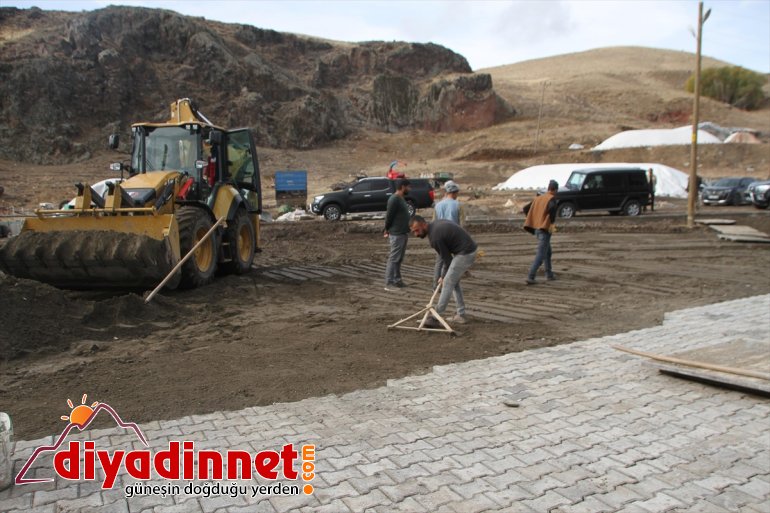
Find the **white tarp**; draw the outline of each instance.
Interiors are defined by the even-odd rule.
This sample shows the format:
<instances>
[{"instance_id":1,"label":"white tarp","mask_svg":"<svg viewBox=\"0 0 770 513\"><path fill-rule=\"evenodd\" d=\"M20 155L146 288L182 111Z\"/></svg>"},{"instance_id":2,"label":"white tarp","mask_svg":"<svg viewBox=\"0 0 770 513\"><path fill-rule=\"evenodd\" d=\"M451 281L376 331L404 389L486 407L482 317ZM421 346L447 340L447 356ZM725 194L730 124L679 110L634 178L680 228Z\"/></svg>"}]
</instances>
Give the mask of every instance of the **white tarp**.
<instances>
[{"instance_id":1,"label":"white tarp","mask_svg":"<svg viewBox=\"0 0 770 513\"><path fill-rule=\"evenodd\" d=\"M686 126L674 129L653 129L633 130L623 131L612 136L593 148L593 150L601 151L614 149L634 147L645 147L671 145L687 145L691 144L692 131L692 126ZM703 130L698 130L698 144L721 144L722 141L717 137Z\"/></svg>"},{"instance_id":2,"label":"white tarp","mask_svg":"<svg viewBox=\"0 0 770 513\"><path fill-rule=\"evenodd\" d=\"M611 168L639 168L645 170L653 169L653 173L656 179L656 196L662 196L683 198L687 197L686 189L688 182L688 174L663 164L653 163L571 163L567 164L539 165L524 169L514 174L506 181L495 186L493 190L534 189L543 189L547 187L549 180L553 179L559 183L560 187L564 185L573 171L584 169Z\"/></svg>"}]
</instances>

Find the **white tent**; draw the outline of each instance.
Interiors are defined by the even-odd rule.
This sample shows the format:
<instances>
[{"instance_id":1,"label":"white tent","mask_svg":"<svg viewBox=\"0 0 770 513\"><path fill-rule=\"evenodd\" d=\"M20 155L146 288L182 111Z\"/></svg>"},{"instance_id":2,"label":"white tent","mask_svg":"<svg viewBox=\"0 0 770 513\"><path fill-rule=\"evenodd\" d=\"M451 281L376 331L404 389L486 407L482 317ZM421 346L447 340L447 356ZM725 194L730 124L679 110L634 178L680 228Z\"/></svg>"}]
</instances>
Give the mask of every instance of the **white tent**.
<instances>
[{"instance_id":1,"label":"white tent","mask_svg":"<svg viewBox=\"0 0 770 513\"><path fill-rule=\"evenodd\" d=\"M633 130L623 131L612 136L593 148L600 151L623 148L636 147L665 146L663 145L691 145L692 127L687 126L674 129L655 129ZM715 136L703 130L698 130L698 144L721 144L721 140Z\"/></svg>"},{"instance_id":2,"label":"white tent","mask_svg":"<svg viewBox=\"0 0 770 513\"><path fill-rule=\"evenodd\" d=\"M687 197L686 189L688 182L688 175L674 168L656 163L590 163L584 164L572 163L568 164L539 165L524 169L514 174L506 181L495 186L493 190L534 189L542 189L547 187L549 180L553 179L563 186L573 171L585 169L610 168L640 168L646 170L652 169L656 179L656 196L663 196L683 198Z\"/></svg>"}]
</instances>

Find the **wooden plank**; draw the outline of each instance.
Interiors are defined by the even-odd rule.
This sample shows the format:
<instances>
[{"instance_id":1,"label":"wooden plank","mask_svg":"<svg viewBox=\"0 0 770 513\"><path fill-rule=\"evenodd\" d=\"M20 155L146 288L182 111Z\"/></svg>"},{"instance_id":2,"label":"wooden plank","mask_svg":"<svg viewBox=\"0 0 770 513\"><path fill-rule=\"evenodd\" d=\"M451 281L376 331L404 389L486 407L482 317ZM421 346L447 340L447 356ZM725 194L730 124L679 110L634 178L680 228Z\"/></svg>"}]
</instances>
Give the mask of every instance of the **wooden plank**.
<instances>
[{"instance_id":1,"label":"wooden plank","mask_svg":"<svg viewBox=\"0 0 770 513\"><path fill-rule=\"evenodd\" d=\"M770 396L770 383L763 380L742 376L729 375L697 368L685 367L656 362L651 365L657 368L662 373L674 376L706 383L713 385Z\"/></svg>"},{"instance_id":2,"label":"wooden plank","mask_svg":"<svg viewBox=\"0 0 770 513\"><path fill-rule=\"evenodd\" d=\"M689 367L705 369L712 371L761 379L770 382L770 374L740 368L713 364L705 362L692 360L688 360L671 356L661 355L649 353L614 345L613 348L617 350L663 362L672 363Z\"/></svg>"},{"instance_id":3,"label":"wooden plank","mask_svg":"<svg viewBox=\"0 0 770 513\"><path fill-rule=\"evenodd\" d=\"M712 364L719 364L763 373L770 374L770 341L738 339L737 338L720 343L685 351L677 352L673 356L684 359L689 359ZM760 326L759 331L765 329Z\"/></svg>"},{"instance_id":4,"label":"wooden plank","mask_svg":"<svg viewBox=\"0 0 770 513\"><path fill-rule=\"evenodd\" d=\"M617 349L653 359L650 364L661 372L666 374L719 386L770 396L770 345L768 341L735 339L721 343L680 352L670 356L651 354L614 346Z\"/></svg>"},{"instance_id":5,"label":"wooden plank","mask_svg":"<svg viewBox=\"0 0 770 513\"><path fill-rule=\"evenodd\" d=\"M728 219L704 218L702 219L695 219L695 223L699 224L710 225L733 225L737 222L732 219Z\"/></svg>"}]
</instances>

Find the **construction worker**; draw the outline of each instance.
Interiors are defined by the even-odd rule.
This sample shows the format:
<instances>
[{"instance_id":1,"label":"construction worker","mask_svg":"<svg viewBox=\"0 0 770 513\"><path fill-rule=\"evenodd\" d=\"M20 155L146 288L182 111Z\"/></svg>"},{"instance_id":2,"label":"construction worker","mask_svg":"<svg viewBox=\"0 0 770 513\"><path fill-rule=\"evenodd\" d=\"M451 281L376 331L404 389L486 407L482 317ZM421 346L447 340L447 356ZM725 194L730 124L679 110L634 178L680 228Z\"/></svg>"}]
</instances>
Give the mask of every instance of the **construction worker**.
<instances>
[{"instance_id":1,"label":"construction worker","mask_svg":"<svg viewBox=\"0 0 770 513\"><path fill-rule=\"evenodd\" d=\"M558 189L558 183L552 179L548 185L547 192L535 198L531 203L524 207L526 217L524 229L537 237L538 241L536 256L526 280L527 286L536 284L535 276L540 266L544 264L546 279L551 282L556 279L552 269L551 257L552 253L551 244L551 236L555 229L555 221L558 205L555 194Z\"/></svg>"},{"instance_id":2,"label":"construction worker","mask_svg":"<svg viewBox=\"0 0 770 513\"><path fill-rule=\"evenodd\" d=\"M410 216L408 206L404 198L405 194L408 193L410 184L408 180L404 178L396 181L396 192L388 199L385 220L384 237L389 239L390 250L386 266L385 279L385 291L391 291L405 286L401 274L401 265L403 261L407 245L409 232L409 220Z\"/></svg>"},{"instance_id":3,"label":"construction worker","mask_svg":"<svg viewBox=\"0 0 770 513\"><path fill-rule=\"evenodd\" d=\"M457 198L459 194L459 187L454 181L450 180L445 183L444 188L446 193L444 198L434 206L434 220L439 219L447 219L452 221L459 225L462 225L462 211L460 203Z\"/></svg>"},{"instance_id":4,"label":"construction worker","mask_svg":"<svg viewBox=\"0 0 770 513\"><path fill-rule=\"evenodd\" d=\"M445 196L442 200L438 202L434 208L434 220L443 219L449 220L462 227L462 209L460 203L457 198L459 194L459 187L454 181L450 180L444 184ZM442 260L441 256L437 254L434 269L433 288L435 289L438 280L441 275L442 267Z\"/></svg>"},{"instance_id":5,"label":"construction worker","mask_svg":"<svg viewBox=\"0 0 770 513\"><path fill-rule=\"evenodd\" d=\"M435 311L442 316L448 305L450 297L454 294L457 310L456 315L449 320L461 324L467 322L464 299L460 283L462 277L475 261L477 249L477 244L464 229L452 221L441 219L429 223L419 215L414 215L410 222L410 228L412 235L422 238L428 237L431 246L439 255L442 261L442 271L438 281L442 288ZM436 318L428 317L425 327L429 328L442 327Z\"/></svg>"},{"instance_id":6,"label":"construction worker","mask_svg":"<svg viewBox=\"0 0 770 513\"><path fill-rule=\"evenodd\" d=\"M650 189L650 208L654 213L655 197L657 179L654 173L653 168L650 168L648 172L648 181Z\"/></svg>"}]
</instances>

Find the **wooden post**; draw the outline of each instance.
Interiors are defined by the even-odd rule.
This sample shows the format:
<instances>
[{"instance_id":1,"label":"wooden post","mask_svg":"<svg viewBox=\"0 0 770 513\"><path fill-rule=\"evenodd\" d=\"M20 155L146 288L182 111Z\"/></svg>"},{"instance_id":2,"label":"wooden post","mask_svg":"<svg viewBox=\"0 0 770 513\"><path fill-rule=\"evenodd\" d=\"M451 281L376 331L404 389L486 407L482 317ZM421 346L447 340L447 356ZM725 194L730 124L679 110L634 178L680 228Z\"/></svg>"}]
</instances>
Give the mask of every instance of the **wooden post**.
<instances>
[{"instance_id":1,"label":"wooden post","mask_svg":"<svg viewBox=\"0 0 770 513\"><path fill-rule=\"evenodd\" d=\"M704 23L710 14L710 8L704 18L703 11L703 3L702 0L699 4L697 33L696 58L696 68L694 84L694 97L693 116L689 179L688 194L687 227L694 228L694 218L696 203L696 199L698 194L697 179L697 136L699 120L699 110L700 88L702 36L702 28Z\"/></svg>"}]
</instances>

